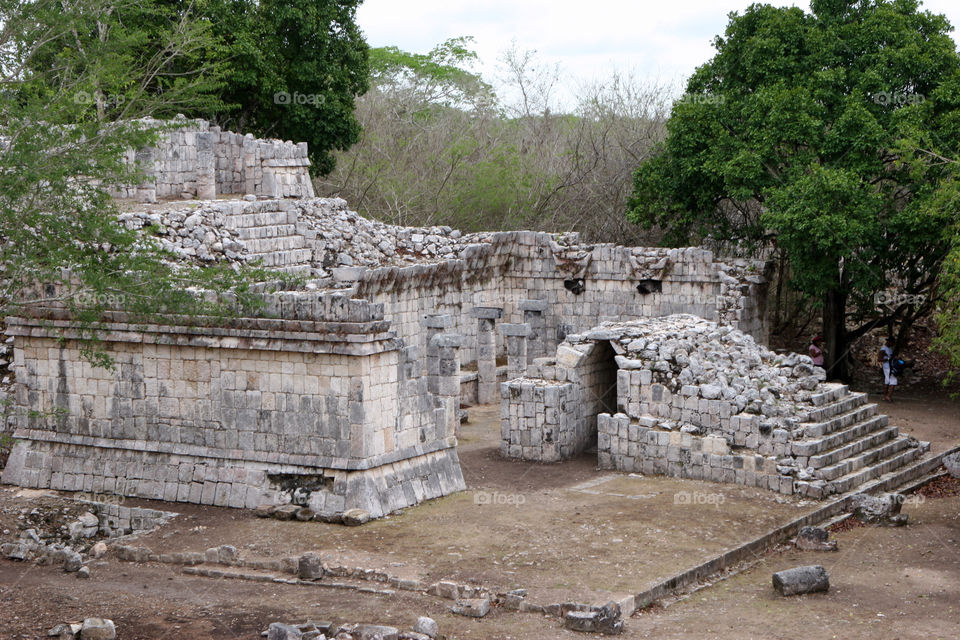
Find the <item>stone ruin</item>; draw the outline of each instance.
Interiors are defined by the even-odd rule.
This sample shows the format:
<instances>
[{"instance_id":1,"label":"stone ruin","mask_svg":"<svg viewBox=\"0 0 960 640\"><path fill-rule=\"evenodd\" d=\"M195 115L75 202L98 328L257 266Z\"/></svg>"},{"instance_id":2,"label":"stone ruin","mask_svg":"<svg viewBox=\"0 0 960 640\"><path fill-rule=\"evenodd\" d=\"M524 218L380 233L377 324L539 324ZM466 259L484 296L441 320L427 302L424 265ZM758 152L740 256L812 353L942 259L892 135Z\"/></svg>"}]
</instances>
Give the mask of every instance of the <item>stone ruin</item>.
<instances>
[{"instance_id":1,"label":"stone ruin","mask_svg":"<svg viewBox=\"0 0 960 640\"><path fill-rule=\"evenodd\" d=\"M153 235L183 263L258 264L295 283L276 293L263 286L264 309L255 316L224 320L171 317L159 324L135 324L120 311L108 313L103 338L117 366L112 370L94 367L82 357L79 331L64 310L40 307L7 320L7 332L15 337L16 444L1 479L19 485L245 508L293 503L309 508L326 520L357 509L375 517L465 488L456 448L462 405L501 402L504 456L554 462L578 455L595 444L601 467L742 483L818 497L846 489L918 456L923 448L898 434L862 395L826 383L806 356L777 356L760 346L766 339L764 262L720 258L704 248L669 249L581 243L577 235L522 232L463 234L447 227L403 228L363 219L339 200L307 197L306 148L240 137L198 124L197 131L177 130L155 155L137 152L158 170L140 200L188 195L246 194L241 198L139 205L120 217L123 223ZM279 167L295 178L277 180Z\"/></svg>"}]
</instances>

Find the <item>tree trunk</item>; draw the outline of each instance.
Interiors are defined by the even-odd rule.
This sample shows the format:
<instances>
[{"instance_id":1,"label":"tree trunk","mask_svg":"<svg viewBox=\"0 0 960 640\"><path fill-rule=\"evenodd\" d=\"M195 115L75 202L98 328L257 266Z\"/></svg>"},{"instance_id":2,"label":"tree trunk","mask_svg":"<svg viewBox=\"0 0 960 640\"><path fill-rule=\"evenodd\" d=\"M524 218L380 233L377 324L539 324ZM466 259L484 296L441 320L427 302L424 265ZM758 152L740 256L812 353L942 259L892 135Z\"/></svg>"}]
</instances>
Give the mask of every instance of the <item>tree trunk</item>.
<instances>
[{"instance_id":1,"label":"tree trunk","mask_svg":"<svg viewBox=\"0 0 960 640\"><path fill-rule=\"evenodd\" d=\"M826 367L828 379L839 379L845 382L850 382L850 372L847 333L845 324L847 295L845 291L831 290L826 293L823 314L823 335L826 352Z\"/></svg>"}]
</instances>

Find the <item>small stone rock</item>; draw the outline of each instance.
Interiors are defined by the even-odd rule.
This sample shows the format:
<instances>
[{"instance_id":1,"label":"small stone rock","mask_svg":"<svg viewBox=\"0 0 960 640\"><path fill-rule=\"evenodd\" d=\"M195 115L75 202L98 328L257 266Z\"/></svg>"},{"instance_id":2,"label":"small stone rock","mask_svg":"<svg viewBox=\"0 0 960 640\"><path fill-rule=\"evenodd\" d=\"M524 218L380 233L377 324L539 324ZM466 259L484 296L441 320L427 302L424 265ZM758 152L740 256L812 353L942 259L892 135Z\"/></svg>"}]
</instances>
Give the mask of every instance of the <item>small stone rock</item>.
<instances>
[{"instance_id":1,"label":"small stone rock","mask_svg":"<svg viewBox=\"0 0 960 640\"><path fill-rule=\"evenodd\" d=\"M313 519L316 513L311 509L307 507L304 507L297 510L295 514L295 519L302 522L307 522Z\"/></svg>"},{"instance_id":2,"label":"small stone rock","mask_svg":"<svg viewBox=\"0 0 960 640\"><path fill-rule=\"evenodd\" d=\"M808 551L837 551L837 541L828 541L829 532L823 528L810 526L805 526L799 530L795 543L796 547L801 550Z\"/></svg>"},{"instance_id":3,"label":"small stone rock","mask_svg":"<svg viewBox=\"0 0 960 640\"><path fill-rule=\"evenodd\" d=\"M0 545L0 554L9 559L13 560L22 561L27 560L30 554L30 551L27 545L23 543L8 543Z\"/></svg>"},{"instance_id":4,"label":"small stone rock","mask_svg":"<svg viewBox=\"0 0 960 640\"><path fill-rule=\"evenodd\" d=\"M233 545L222 545L217 548L217 561L222 564L232 564L236 562L238 558L238 550Z\"/></svg>"},{"instance_id":5,"label":"small stone rock","mask_svg":"<svg viewBox=\"0 0 960 640\"><path fill-rule=\"evenodd\" d=\"M293 626L277 622L275 622L270 624L267 634L268 640L301 640L303 635L300 630Z\"/></svg>"},{"instance_id":6,"label":"small stone rock","mask_svg":"<svg viewBox=\"0 0 960 640\"><path fill-rule=\"evenodd\" d=\"M80 640L115 640L116 636L115 626L112 620L108 619L94 618L88 618L83 621L80 633Z\"/></svg>"},{"instance_id":7,"label":"small stone rock","mask_svg":"<svg viewBox=\"0 0 960 640\"><path fill-rule=\"evenodd\" d=\"M108 549L107 545L103 541L99 541L90 548L89 554L92 558L97 559L102 558L106 553Z\"/></svg>"},{"instance_id":8,"label":"small stone rock","mask_svg":"<svg viewBox=\"0 0 960 640\"><path fill-rule=\"evenodd\" d=\"M437 623L432 618L421 615L413 626L413 631L430 637L431 638L436 638L439 634L439 628Z\"/></svg>"},{"instance_id":9,"label":"small stone rock","mask_svg":"<svg viewBox=\"0 0 960 640\"><path fill-rule=\"evenodd\" d=\"M596 611L568 611L564 617L564 624L565 628L576 631L614 635L622 633L623 625L621 618L621 610L619 604L611 601Z\"/></svg>"},{"instance_id":10,"label":"small stone rock","mask_svg":"<svg viewBox=\"0 0 960 640\"><path fill-rule=\"evenodd\" d=\"M300 579L307 580L318 580L323 578L325 571L321 554L316 552L309 552L304 554L299 558L298 565L298 575Z\"/></svg>"},{"instance_id":11,"label":"small stone rock","mask_svg":"<svg viewBox=\"0 0 960 640\"><path fill-rule=\"evenodd\" d=\"M783 596L788 596L829 591L829 575L823 566L815 565L798 567L774 573L772 579L774 588Z\"/></svg>"},{"instance_id":12,"label":"small stone rock","mask_svg":"<svg viewBox=\"0 0 960 640\"><path fill-rule=\"evenodd\" d=\"M342 516L342 524L349 526L358 526L364 524L370 520L370 514L366 510L360 509L351 509L344 512Z\"/></svg>"},{"instance_id":13,"label":"small stone rock","mask_svg":"<svg viewBox=\"0 0 960 640\"><path fill-rule=\"evenodd\" d=\"M273 515L276 519L286 521L292 520L295 516L296 512L301 508L298 505L288 504L279 506L274 509Z\"/></svg>"},{"instance_id":14,"label":"small stone rock","mask_svg":"<svg viewBox=\"0 0 960 640\"><path fill-rule=\"evenodd\" d=\"M257 506L254 510L254 515L260 518L267 518L273 516L276 506L269 504L262 504Z\"/></svg>"},{"instance_id":15,"label":"small stone rock","mask_svg":"<svg viewBox=\"0 0 960 640\"><path fill-rule=\"evenodd\" d=\"M468 599L460 599L452 609L453 612L460 615L479 618L486 616L489 612L490 608L490 602L489 598L470 598Z\"/></svg>"},{"instance_id":16,"label":"small stone rock","mask_svg":"<svg viewBox=\"0 0 960 640\"><path fill-rule=\"evenodd\" d=\"M77 571L77 578L82 579L90 579L90 571L89 567L85 566L81 566Z\"/></svg>"},{"instance_id":17,"label":"small stone rock","mask_svg":"<svg viewBox=\"0 0 960 640\"><path fill-rule=\"evenodd\" d=\"M69 549L64 549L62 555L64 564L63 565L64 571L69 573L76 572L83 566L81 555L76 551Z\"/></svg>"},{"instance_id":18,"label":"small stone rock","mask_svg":"<svg viewBox=\"0 0 960 640\"><path fill-rule=\"evenodd\" d=\"M907 523L908 515L900 513L904 499L901 494L886 493L879 496L872 496L865 494L857 494L852 497L851 501L854 517L866 523L890 526L902 526Z\"/></svg>"}]
</instances>

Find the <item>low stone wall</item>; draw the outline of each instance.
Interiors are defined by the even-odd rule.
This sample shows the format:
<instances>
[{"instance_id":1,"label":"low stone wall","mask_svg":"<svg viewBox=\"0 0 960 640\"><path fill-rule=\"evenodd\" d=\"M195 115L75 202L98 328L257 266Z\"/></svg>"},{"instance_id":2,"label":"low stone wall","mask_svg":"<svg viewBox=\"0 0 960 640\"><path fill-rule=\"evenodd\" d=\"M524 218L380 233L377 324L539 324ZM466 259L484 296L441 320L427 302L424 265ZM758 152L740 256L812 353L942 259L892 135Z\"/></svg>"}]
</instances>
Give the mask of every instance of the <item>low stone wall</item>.
<instances>
[{"instance_id":1,"label":"low stone wall","mask_svg":"<svg viewBox=\"0 0 960 640\"><path fill-rule=\"evenodd\" d=\"M580 399L579 389L572 383L536 381L517 379L501 384L501 455L511 458L542 462L556 462L574 457L582 451L589 437L589 433L579 411Z\"/></svg>"},{"instance_id":2,"label":"low stone wall","mask_svg":"<svg viewBox=\"0 0 960 640\"><path fill-rule=\"evenodd\" d=\"M777 491L787 494L793 493L793 478L779 475L776 458L751 453L741 454L731 450L726 438L719 436L701 436L673 431L656 430L656 421L651 419L633 420L625 414L600 414L598 418L598 464L600 468L648 474L658 474L690 479L739 484Z\"/></svg>"}]
</instances>

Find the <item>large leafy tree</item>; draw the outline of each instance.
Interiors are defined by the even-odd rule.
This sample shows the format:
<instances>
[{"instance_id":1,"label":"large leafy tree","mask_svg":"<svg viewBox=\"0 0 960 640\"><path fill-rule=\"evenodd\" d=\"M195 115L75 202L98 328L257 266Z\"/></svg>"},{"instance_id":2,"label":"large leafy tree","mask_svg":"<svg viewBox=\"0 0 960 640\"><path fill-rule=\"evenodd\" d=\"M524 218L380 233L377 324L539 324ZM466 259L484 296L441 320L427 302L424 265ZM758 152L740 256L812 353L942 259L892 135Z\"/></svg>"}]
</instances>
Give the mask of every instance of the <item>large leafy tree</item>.
<instances>
[{"instance_id":1,"label":"large leafy tree","mask_svg":"<svg viewBox=\"0 0 960 640\"><path fill-rule=\"evenodd\" d=\"M671 243L685 243L708 235L780 247L790 260L794 286L822 306L825 338L833 376L847 375L850 342L877 326L906 327L932 304L932 298L904 297L879 307L875 294L886 289L929 296L950 243L945 231L956 218L956 211L935 194L953 170L942 163L921 161L907 149L921 137L936 140L938 148L952 148L960 138L960 60L945 17L922 11L917 0L811 0L811 12L754 4L741 15L732 13L724 35L715 39L716 55L689 78L686 96L675 104L661 153L638 168L628 216L637 221L664 228Z\"/></svg>"},{"instance_id":2,"label":"large leafy tree","mask_svg":"<svg viewBox=\"0 0 960 640\"><path fill-rule=\"evenodd\" d=\"M118 307L143 318L156 313L199 314L233 312L232 296L202 300L192 290L245 292L246 281L229 269L181 269L150 239L117 223L117 204L107 193L110 186L139 183L138 167L123 163L123 152L154 143L161 130L138 119L144 116L209 103L207 68L198 65L190 72L170 71L211 44L209 27L190 13L154 13L150 34L129 29L122 18L143 8L125 0L77 0L73 2L0 0L0 197L0 314L20 314L29 305L61 306L69 310L92 339L85 344L95 346L96 329L106 307ZM145 38L155 43L150 52L141 48Z\"/></svg>"},{"instance_id":3,"label":"large leafy tree","mask_svg":"<svg viewBox=\"0 0 960 640\"><path fill-rule=\"evenodd\" d=\"M362 0L199 0L197 10L214 25L221 40L216 56L224 64L223 87L218 94L225 106L218 112L217 121L236 130L308 143L315 172L322 175L330 172L335 164L331 151L346 149L359 138L360 128L354 114L354 99L368 88L368 47L355 21L355 11Z\"/></svg>"}]
</instances>

